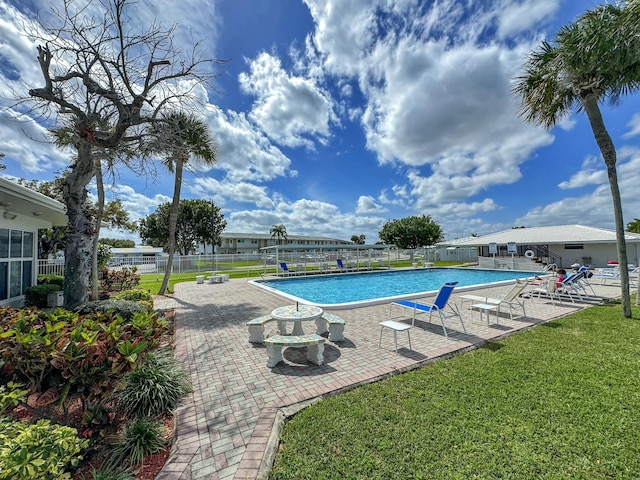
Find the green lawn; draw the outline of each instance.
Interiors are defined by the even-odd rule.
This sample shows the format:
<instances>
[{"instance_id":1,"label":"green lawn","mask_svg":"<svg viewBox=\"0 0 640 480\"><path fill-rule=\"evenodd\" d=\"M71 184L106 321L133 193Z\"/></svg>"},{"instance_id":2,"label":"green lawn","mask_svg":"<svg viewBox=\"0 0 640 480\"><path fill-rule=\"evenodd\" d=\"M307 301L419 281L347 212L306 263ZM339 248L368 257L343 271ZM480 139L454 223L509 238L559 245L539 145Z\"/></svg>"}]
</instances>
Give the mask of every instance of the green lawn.
<instances>
[{"instance_id":1,"label":"green lawn","mask_svg":"<svg viewBox=\"0 0 640 480\"><path fill-rule=\"evenodd\" d=\"M286 424L270 479L639 479L640 474L640 310L635 306L632 320L622 318L620 305L616 302L585 310L464 354L324 400L302 411Z\"/></svg>"}]
</instances>

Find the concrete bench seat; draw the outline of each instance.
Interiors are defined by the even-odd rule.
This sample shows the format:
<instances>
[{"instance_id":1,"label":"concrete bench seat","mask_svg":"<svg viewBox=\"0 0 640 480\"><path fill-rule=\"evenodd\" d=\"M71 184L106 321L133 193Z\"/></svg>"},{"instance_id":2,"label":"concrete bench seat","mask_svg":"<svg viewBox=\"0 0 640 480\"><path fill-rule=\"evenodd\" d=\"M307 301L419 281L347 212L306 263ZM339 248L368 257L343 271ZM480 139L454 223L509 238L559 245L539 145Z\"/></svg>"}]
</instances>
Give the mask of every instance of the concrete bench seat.
<instances>
[{"instance_id":1,"label":"concrete bench seat","mask_svg":"<svg viewBox=\"0 0 640 480\"><path fill-rule=\"evenodd\" d=\"M223 283L228 281L229 279L229 274L218 274L212 273L211 275L207 277L208 284L219 283Z\"/></svg>"},{"instance_id":2,"label":"concrete bench seat","mask_svg":"<svg viewBox=\"0 0 640 480\"><path fill-rule=\"evenodd\" d=\"M316 319L317 334L320 335L328 331L329 333L329 340L333 342L342 341L344 340L344 334L345 320L334 314L324 312L322 316Z\"/></svg>"},{"instance_id":3,"label":"concrete bench seat","mask_svg":"<svg viewBox=\"0 0 640 480\"><path fill-rule=\"evenodd\" d=\"M274 319L269 315L265 316L257 317L247 322L247 325L249 333L249 343L264 343L264 328L266 323Z\"/></svg>"},{"instance_id":4,"label":"concrete bench seat","mask_svg":"<svg viewBox=\"0 0 640 480\"><path fill-rule=\"evenodd\" d=\"M296 348L307 347L307 359L311 362L317 365L322 365L324 361L323 355L325 338L315 334L291 336L287 335L274 335L264 340L268 356L267 367L275 367L281 361L283 361L282 352L282 347L292 347Z\"/></svg>"}]
</instances>

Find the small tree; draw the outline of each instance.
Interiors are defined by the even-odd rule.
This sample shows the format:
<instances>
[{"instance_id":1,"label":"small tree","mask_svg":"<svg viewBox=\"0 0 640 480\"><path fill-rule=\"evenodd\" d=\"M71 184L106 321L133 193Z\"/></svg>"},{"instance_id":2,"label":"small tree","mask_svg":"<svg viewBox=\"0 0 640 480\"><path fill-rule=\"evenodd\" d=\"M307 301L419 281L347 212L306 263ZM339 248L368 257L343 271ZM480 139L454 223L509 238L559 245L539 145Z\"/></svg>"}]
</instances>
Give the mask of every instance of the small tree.
<instances>
[{"instance_id":1,"label":"small tree","mask_svg":"<svg viewBox=\"0 0 640 480\"><path fill-rule=\"evenodd\" d=\"M52 23L40 21L40 26L25 32L38 43L38 61L43 79L43 86L29 90L30 99L39 110L54 117L72 130L74 158L64 179L63 194L69 219L65 254L65 308L73 309L87 301L95 226L94 215L87 203L87 186L96 173L96 155L103 155L105 151L138 154L144 153L135 146L140 145L145 126L153 122L168 103L188 105L195 98L184 86L203 84L213 77L213 73L205 67L213 62L204 57L196 44L188 56L174 46L172 29L164 30L154 24L138 33L125 22L129 0L106 0L97 4L104 8L103 16L91 16L86 8L76 6L74 0L63 0L61 8L52 6Z\"/></svg>"},{"instance_id":2,"label":"small tree","mask_svg":"<svg viewBox=\"0 0 640 480\"><path fill-rule=\"evenodd\" d=\"M104 244L114 248L130 248L135 247L135 242L132 240L123 239L107 238L99 238L99 244Z\"/></svg>"},{"instance_id":3,"label":"small tree","mask_svg":"<svg viewBox=\"0 0 640 480\"><path fill-rule=\"evenodd\" d=\"M352 235L351 238L351 242L355 243L353 244L358 244L362 245L365 244L365 239L366 239L365 235Z\"/></svg>"},{"instance_id":4,"label":"small tree","mask_svg":"<svg viewBox=\"0 0 640 480\"><path fill-rule=\"evenodd\" d=\"M628 224L626 229L628 232L639 233L640 233L640 219L634 219L634 221L629 223Z\"/></svg>"},{"instance_id":5,"label":"small tree","mask_svg":"<svg viewBox=\"0 0 640 480\"><path fill-rule=\"evenodd\" d=\"M421 215L403 218L386 222L379 233L379 237L385 244L393 244L402 249L416 249L425 246L430 246L443 239L444 235L439 224L433 221L430 216ZM413 251L410 258L413 259Z\"/></svg>"},{"instance_id":6,"label":"small tree","mask_svg":"<svg viewBox=\"0 0 640 480\"><path fill-rule=\"evenodd\" d=\"M220 213L220 208L205 200L180 200L176 229L176 251L183 255L189 254L197 243L204 241L216 241L227 226L224 219L224 214ZM157 210L140 221L139 234L144 243L157 247L167 247L169 240L169 219L171 207L171 203L165 203L158 206ZM206 231L202 225L207 225Z\"/></svg>"}]
</instances>

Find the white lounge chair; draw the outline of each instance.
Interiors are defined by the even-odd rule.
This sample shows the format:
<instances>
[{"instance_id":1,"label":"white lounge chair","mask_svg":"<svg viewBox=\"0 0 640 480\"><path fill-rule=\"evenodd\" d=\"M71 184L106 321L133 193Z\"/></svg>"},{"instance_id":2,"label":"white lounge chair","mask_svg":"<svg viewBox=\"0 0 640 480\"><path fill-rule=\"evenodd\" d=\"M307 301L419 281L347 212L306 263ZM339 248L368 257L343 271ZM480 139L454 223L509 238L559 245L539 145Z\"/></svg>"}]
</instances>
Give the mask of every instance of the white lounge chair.
<instances>
[{"instance_id":1,"label":"white lounge chair","mask_svg":"<svg viewBox=\"0 0 640 480\"><path fill-rule=\"evenodd\" d=\"M526 282L518 281L509 292L500 298L495 298L476 296L461 296L460 299L469 299L469 300L482 302L488 305L497 306L497 315L499 316L501 306L505 305L509 307L510 320L513 320L513 309L518 309L522 311L522 317L526 317L525 306L524 300L520 296L528 285Z\"/></svg>"}]
</instances>

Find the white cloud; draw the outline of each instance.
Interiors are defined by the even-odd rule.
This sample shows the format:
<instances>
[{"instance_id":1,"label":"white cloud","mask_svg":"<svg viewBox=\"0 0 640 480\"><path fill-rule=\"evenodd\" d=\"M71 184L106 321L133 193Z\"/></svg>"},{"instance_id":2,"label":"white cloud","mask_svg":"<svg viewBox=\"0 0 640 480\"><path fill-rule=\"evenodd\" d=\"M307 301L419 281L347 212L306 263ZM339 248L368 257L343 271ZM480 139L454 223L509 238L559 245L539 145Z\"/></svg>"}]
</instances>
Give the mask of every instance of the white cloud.
<instances>
[{"instance_id":1,"label":"white cloud","mask_svg":"<svg viewBox=\"0 0 640 480\"><path fill-rule=\"evenodd\" d=\"M600 185L608 183L607 173L603 162L599 161L596 157L591 156L586 158L582 165L582 168L571 177L570 180L561 182L558 186L562 189L570 189L582 187L588 185Z\"/></svg>"},{"instance_id":2,"label":"white cloud","mask_svg":"<svg viewBox=\"0 0 640 480\"><path fill-rule=\"evenodd\" d=\"M199 198L212 199L216 205L222 207L228 202L245 203L252 204L264 209L273 208L275 204L274 200L268 196L267 188L263 186L259 186L246 182L231 182L226 180L220 181L210 177L198 178L187 187L190 193Z\"/></svg>"},{"instance_id":3,"label":"white cloud","mask_svg":"<svg viewBox=\"0 0 640 480\"><path fill-rule=\"evenodd\" d=\"M532 28L539 28L545 19L549 19L558 11L560 2L557 0L539 0L509 1L503 0L497 5L498 21L497 33L499 38L503 39L516 34L519 34Z\"/></svg>"},{"instance_id":4,"label":"white cloud","mask_svg":"<svg viewBox=\"0 0 640 480\"><path fill-rule=\"evenodd\" d=\"M70 163L71 152L63 151L55 148L49 141L47 129L26 115L22 115L11 109L0 110L0 128L2 128L2 140L0 151L8 156L4 161L7 166L12 162L17 162L22 170L28 174L35 175L45 172L47 173L64 168Z\"/></svg>"},{"instance_id":5,"label":"white cloud","mask_svg":"<svg viewBox=\"0 0 640 480\"><path fill-rule=\"evenodd\" d=\"M244 92L257 97L249 116L269 137L279 144L291 147L304 146L313 149L313 139L325 144L330 133L329 124L333 114L330 95L318 86L311 78L290 75L283 69L279 59L267 53L262 53L250 63L250 72L240 74L239 79L240 86Z\"/></svg>"},{"instance_id":6,"label":"white cloud","mask_svg":"<svg viewBox=\"0 0 640 480\"><path fill-rule=\"evenodd\" d=\"M635 113L630 120L627 125L629 127L629 131L622 136L626 139L640 135L640 113Z\"/></svg>"},{"instance_id":7,"label":"white cloud","mask_svg":"<svg viewBox=\"0 0 640 480\"><path fill-rule=\"evenodd\" d=\"M360 196L357 203L356 212L358 214L367 214L382 213L387 211L387 209L378 204L373 197L369 196Z\"/></svg>"},{"instance_id":8,"label":"white cloud","mask_svg":"<svg viewBox=\"0 0 640 480\"><path fill-rule=\"evenodd\" d=\"M597 227L614 229L614 221L611 192L608 180L605 173L603 180L592 191L578 197L570 197L531 209L527 214L515 222L530 226L549 225L549 219L553 219L554 224L586 224ZM617 167L618 183L622 200L623 216L625 224L638 217L640 209L640 199L637 195L637 186L640 181L640 149L634 148L622 148L618 153L618 163Z\"/></svg>"},{"instance_id":9,"label":"white cloud","mask_svg":"<svg viewBox=\"0 0 640 480\"><path fill-rule=\"evenodd\" d=\"M224 112L213 106L209 106L207 113L207 120L210 126L214 139L218 145L218 155L217 168L224 170L229 181L238 181L249 180L261 182L285 175L292 161L287 157L247 120L244 114L231 111Z\"/></svg>"}]
</instances>

